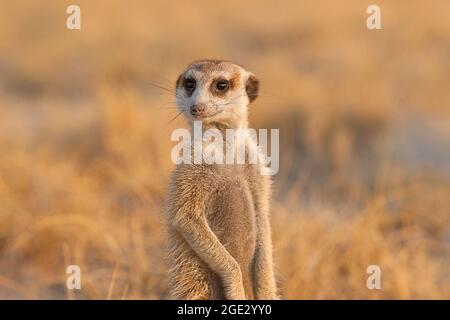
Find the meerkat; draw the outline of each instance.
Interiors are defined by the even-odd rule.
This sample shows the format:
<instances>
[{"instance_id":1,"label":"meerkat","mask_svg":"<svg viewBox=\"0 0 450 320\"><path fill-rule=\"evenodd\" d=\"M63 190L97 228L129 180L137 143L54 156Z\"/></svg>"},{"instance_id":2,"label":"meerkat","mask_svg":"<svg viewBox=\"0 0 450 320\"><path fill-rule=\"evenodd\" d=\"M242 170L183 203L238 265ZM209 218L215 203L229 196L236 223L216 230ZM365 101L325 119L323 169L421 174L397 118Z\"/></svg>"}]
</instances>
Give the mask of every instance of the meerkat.
<instances>
[{"instance_id":1,"label":"meerkat","mask_svg":"<svg viewBox=\"0 0 450 320\"><path fill-rule=\"evenodd\" d=\"M169 185L166 206L168 241L167 257L169 266L169 297L173 299L278 299L273 269L271 233L269 218L269 201L271 185L270 176L261 174L261 164L205 164L180 164L176 166ZM259 81L255 76L241 66L228 61L218 60L201 60L190 64L179 77L176 83L176 105L191 125L196 121L202 121L203 131L213 127L224 134L226 129L248 128L248 105L258 97ZM257 148L254 141L245 139L248 148Z\"/></svg>"}]
</instances>

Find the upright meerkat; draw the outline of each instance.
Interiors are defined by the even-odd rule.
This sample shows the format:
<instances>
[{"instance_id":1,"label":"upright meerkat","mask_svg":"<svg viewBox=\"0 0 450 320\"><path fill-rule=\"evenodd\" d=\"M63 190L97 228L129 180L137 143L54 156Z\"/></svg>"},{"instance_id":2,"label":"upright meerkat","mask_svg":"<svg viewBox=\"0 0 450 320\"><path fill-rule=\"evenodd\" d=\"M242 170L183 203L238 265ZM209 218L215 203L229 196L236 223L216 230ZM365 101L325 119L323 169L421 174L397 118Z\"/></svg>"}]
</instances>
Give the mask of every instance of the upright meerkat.
<instances>
[{"instance_id":1,"label":"upright meerkat","mask_svg":"<svg viewBox=\"0 0 450 320\"><path fill-rule=\"evenodd\" d=\"M277 295L272 262L272 250L269 214L270 179L268 175L261 175L262 164L259 160L257 164L178 164L174 172L168 189L167 206L168 249L167 255L169 266L169 296L174 299L276 299ZM225 138L225 129L248 128L248 105L255 100L258 94L259 82L255 76L237 64L220 60L202 60L190 64L179 77L176 83L176 96L177 106L193 127L193 121L202 121L203 131L212 128L219 130ZM245 138L246 151L256 147L255 141ZM227 147L236 148L236 144L227 142ZM204 145L215 142L202 141Z\"/></svg>"}]
</instances>

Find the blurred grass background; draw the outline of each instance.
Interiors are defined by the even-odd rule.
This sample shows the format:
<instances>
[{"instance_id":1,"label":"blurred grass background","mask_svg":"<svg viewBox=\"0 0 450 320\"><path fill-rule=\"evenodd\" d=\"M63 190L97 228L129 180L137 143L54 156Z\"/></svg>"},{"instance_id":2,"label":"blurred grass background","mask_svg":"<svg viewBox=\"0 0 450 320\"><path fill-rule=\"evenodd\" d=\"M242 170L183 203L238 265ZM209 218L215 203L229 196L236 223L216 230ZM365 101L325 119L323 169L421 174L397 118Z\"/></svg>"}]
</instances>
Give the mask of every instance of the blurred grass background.
<instances>
[{"instance_id":1,"label":"blurred grass background","mask_svg":"<svg viewBox=\"0 0 450 320\"><path fill-rule=\"evenodd\" d=\"M75 299L161 299L167 291L164 259L164 229L161 208L170 171L171 130L185 125L180 117L174 120L173 97L153 84L173 87L179 72L193 60L204 58L226 58L244 65L260 78L263 95L251 106L250 122L254 128L280 128L281 168L276 178L272 215L275 260L281 295L287 299L361 299L450 298L450 26L448 1L377 1L382 11L382 30L369 31L366 27L368 1L223 1L75 1L81 7L82 29L76 32L65 29L66 9L74 1L24 0L0 4L0 298ZM72 263L82 267L82 291L67 291L65 268ZM373 263L382 269L382 291L366 289L366 268Z\"/></svg>"}]
</instances>

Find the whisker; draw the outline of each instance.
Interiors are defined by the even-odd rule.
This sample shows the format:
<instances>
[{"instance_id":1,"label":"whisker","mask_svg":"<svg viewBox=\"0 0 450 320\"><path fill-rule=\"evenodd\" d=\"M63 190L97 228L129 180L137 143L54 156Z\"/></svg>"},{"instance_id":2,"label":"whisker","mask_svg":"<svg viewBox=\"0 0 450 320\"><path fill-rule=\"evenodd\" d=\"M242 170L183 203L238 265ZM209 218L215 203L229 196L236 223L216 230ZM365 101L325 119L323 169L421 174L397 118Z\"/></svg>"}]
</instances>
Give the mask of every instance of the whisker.
<instances>
[{"instance_id":1,"label":"whisker","mask_svg":"<svg viewBox=\"0 0 450 320\"><path fill-rule=\"evenodd\" d=\"M160 90L166 94L168 94L171 96L178 98L183 98L178 95L177 95L176 91L173 90L175 89L169 88L159 83L152 81L148 81L149 85L150 86L145 86L147 87L151 86L155 88Z\"/></svg>"},{"instance_id":2,"label":"whisker","mask_svg":"<svg viewBox=\"0 0 450 320\"><path fill-rule=\"evenodd\" d=\"M161 110L178 110L178 108L176 107L151 107L152 109Z\"/></svg>"},{"instance_id":3,"label":"whisker","mask_svg":"<svg viewBox=\"0 0 450 320\"><path fill-rule=\"evenodd\" d=\"M164 90L167 90L172 92L174 91L172 87L156 81L154 80L147 80L148 83Z\"/></svg>"},{"instance_id":4,"label":"whisker","mask_svg":"<svg viewBox=\"0 0 450 320\"><path fill-rule=\"evenodd\" d=\"M169 125L179 117L183 112L184 111L180 111L177 115L168 122L167 127Z\"/></svg>"},{"instance_id":5,"label":"whisker","mask_svg":"<svg viewBox=\"0 0 450 320\"><path fill-rule=\"evenodd\" d=\"M158 105L154 106L150 106L151 109L160 109L173 110L177 110L182 109L184 110L186 108L178 106L175 101L170 101L163 103L159 103Z\"/></svg>"}]
</instances>

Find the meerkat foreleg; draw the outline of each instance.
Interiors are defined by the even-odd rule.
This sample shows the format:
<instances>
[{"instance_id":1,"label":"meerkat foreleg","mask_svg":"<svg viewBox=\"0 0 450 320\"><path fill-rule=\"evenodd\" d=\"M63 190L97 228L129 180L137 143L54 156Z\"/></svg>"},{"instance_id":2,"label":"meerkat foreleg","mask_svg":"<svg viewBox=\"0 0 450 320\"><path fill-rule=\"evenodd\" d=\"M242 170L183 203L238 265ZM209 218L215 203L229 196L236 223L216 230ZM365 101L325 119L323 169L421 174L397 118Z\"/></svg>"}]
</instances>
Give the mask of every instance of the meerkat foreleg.
<instances>
[{"instance_id":1,"label":"meerkat foreleg","mask_svg":"<svg viewBox=\"0 0 450 320\"><path fill-rule=\"evenodd\" d=\"M220 242L216 235L212 232L204 218L195 216L190 216L186 219L178 220L174 223L175 227L185 239L198 256L208 265L211 270L217 274L222 281L224 289L224 294L226 299L235 300L244 300L245 296L241 271L239 265L226 249Z\"/></svg>"},{"instance_id":2,"label":"meerkat foreleg","mask_svg":"<svg viewBox=\"0 0 450 320\"><path fill-rule=\"evenodd\" d=\"M272 259L272 248L270 224L268 215L268 213L259 211L256 216L258 229L257 232L257 242L255 256L255 297L259 300L267 300L278 299L275 278L274 280L274 275Z\"/></svg>"}]
</instances>

